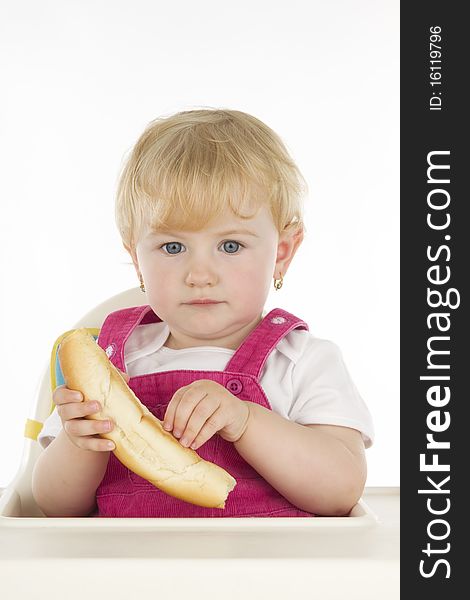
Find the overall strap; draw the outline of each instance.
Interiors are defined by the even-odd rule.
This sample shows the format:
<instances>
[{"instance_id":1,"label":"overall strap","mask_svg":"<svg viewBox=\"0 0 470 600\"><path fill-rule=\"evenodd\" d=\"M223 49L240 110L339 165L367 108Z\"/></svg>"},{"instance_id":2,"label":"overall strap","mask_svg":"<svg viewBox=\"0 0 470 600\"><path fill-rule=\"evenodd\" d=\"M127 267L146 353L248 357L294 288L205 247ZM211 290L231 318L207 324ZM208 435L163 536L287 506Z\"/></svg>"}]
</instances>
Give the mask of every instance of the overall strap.
<instances>
[{"instance_id":1,"label":"overall strap","mask_svg":"<svg viewBox=\"0 0 470 600\"><path fill-rule=\"evenodd\" d=\"M162 321L152 310L149 305L140 306L122 309L110 313L106 318L102 326L98 340L99 346L105 350L108 357L114 365L122 371L124 371L124 345L133 330L137 325L149 322L157 322Z\"/></svg>"},{"instance_id":2,"label":"overall strap","mask_svg":"<svg viewBox=\"0 0 470 600\"><path fill-rule=\"evenodd\" d=\"M265 363L271 352L281 340L291 331L295 329L302 329L309 330L308 325L303 321L289 312L279 308L275 308L269 312L253 331L249 335L237 350L227 365L225 371L246 373L254 376L258 382Z\"/></svg>"}]
</instances>

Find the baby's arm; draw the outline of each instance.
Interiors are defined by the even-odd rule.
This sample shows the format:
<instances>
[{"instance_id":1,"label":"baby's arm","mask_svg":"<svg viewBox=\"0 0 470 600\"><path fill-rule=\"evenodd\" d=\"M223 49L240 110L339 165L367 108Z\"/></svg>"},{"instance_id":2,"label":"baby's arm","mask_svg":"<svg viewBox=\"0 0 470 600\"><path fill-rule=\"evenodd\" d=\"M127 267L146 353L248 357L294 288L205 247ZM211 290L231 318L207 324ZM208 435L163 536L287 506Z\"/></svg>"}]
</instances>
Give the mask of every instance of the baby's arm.
<instances>
[{"instance_id":1,"label":"baby's arm","mask_svg":"<svg viewBox=\"0 0 470 600\"><path fill-rule=\"evenodd\" d=\"M96 435L105 431L106 421L89 420L84 417L96 413L100 407L89 401L85 402L81 401L81 394L60 385L54 392L53 397L63 424L63 429L39 457L34 467L32 479L32 491L36 502L46 516L59 517L76 517L90 515L95 505L95 493L105 473L110 453L107 440L100 438Z\"/></svg>"},{"instance_id":2,"label":"baby's arm","mask_svg":"<svg viewBox=\"0 0 470 600\"><path fill-rule=\"evenodd\" d=\"M88 516L92 511L95 505L95 496L96 490L104 475L109 458L109 452L96 452L79 448L72 443L63 429L39 457L34 467L32 483L32 491L36 502L46 516L55 517L71 517Z\"/></svg>"},{"instance_id":3,"label":"baby's arm","mask_svg":"<svg viewBox=\"0 0 470 600\"><path fill-rule=\"evenodd\" d=\"M234 445L241 456L280 493L298 508L318 515L339 516L348 514L361 496L364 488L366 477L366 465L363 440L360 433L352 428L326 425L302 425L286 419L276 413L249 401L250 416L246 430L242 436Z\"/></svg>"}]
</instances>

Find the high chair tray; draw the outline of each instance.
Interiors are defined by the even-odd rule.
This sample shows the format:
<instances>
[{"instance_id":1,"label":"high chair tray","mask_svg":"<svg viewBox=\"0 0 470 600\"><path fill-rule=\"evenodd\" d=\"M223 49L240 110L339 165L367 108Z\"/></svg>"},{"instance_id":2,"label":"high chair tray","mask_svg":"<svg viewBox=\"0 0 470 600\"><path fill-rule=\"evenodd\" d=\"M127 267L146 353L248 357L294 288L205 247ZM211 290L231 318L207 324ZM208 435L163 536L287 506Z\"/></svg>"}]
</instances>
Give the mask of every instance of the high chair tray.
<instances>
[{"instance_id":1,"label":"high chair tray","mask_svg":"<svg viewBox=\"0 0 470 600\"><path fill-rule=\"evenodd\" d=\"M318 558L383 559L396 558L398 551L398 525L399 495L395 489L377 488L365 492L367 503L361 500L349 517L279 518L224 518L204 519L190 518L172 519L62 518L0 517L0 567L4 560L55 559L123 558L170 559L178 560L194 558L217 559L267 558L274 559L309 559Z\"/></svg>"},{"instance_id":2,"label":"high chair tray","mask_svg":"<svg viewBox=\"0 0 470 600\"><path fill-rule=\"evenodd\" d=\"M361 499L348 516L343 517L285 518L169 518L67 518L15 516L0 515L0 527L28 529L84 529L93 530L102 529L118 531L185 531L248 531L252 532L278 530L334 529L367 528L373 526L377 523L377 517L367 504ZM18 515L18 511L11 506L12 513ZM10 505L15 505L14 497Z\"/></svg>"},{"instance_id":3,"label":"high chair tray","mask_svg":"<svg viewBox=\"0 0 470 600\"><path fill-rule=\"evenodd\" d=\"M284 600L288 598L317 598L332 600L396 600L399 596L399 492L397 488L366 488L363 501L358 504L350 517L271 519L60 519L4 516L0 518L0 589L4 598L50 600L83 600L84 594L92 598L111 597L115 600L128 600L132 598L185 598L209 600L237 600L269 596L270 600Z\"/></svg>"}]
</instances>

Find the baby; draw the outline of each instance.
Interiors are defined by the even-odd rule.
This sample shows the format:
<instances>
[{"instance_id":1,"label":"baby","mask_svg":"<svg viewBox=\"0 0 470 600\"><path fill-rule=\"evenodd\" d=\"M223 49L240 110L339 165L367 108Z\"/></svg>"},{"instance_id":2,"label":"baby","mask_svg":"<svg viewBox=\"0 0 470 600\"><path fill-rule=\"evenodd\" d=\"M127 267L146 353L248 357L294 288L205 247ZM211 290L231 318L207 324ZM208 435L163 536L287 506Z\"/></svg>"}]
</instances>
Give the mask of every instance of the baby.
<instances>
[{"instance_id":1,"label":"baby","mask_svg":"<svg viewBox=\"0 0 470 600\"><path fill-rule=\"evenodd\" d=\"M236 110L190 110L152 121L138 140L125 165L119 183L116 208L117 223L125 249L130 253L147 304L110 313L103 323L98 342L144 404L184 446L196 450L200 456L225 468L238 481L223 510L199 507L168 496L123 466L98 434L112 429L114 423L84 419L100 409L96 402L82 402L82 395L61 385L53 393L56 406L38 438L44 449L33 470L33 495L46 516L151 517L301 517L347 515L362 495L366 477L365 449L373 443L373 429L370 414L350 378L336 345L313 336L303 320L280 308L267 312L264 307L272 283L279 290L304 235L301 203L305 182L278 135L256 118Z\"/></svg>"}]
</instances>

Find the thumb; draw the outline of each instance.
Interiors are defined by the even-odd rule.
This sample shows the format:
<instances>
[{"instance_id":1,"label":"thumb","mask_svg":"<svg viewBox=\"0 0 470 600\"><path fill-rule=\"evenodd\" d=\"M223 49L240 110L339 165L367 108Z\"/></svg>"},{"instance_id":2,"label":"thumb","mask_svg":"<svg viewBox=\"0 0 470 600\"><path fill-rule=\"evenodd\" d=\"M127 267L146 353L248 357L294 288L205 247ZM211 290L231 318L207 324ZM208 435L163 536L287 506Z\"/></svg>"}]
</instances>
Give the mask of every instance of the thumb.
<instances>
[{"instance_id":1,"label":"thumb","mask_svg":"<svg viewBox=\"0 0 470 600\"><path fill-rule=\"evenodd\" d=\"M121 374L127 384L128 383L130 379L130 376L126 373L118 369L120 374Z\"/></svg>"}]
</instances>

